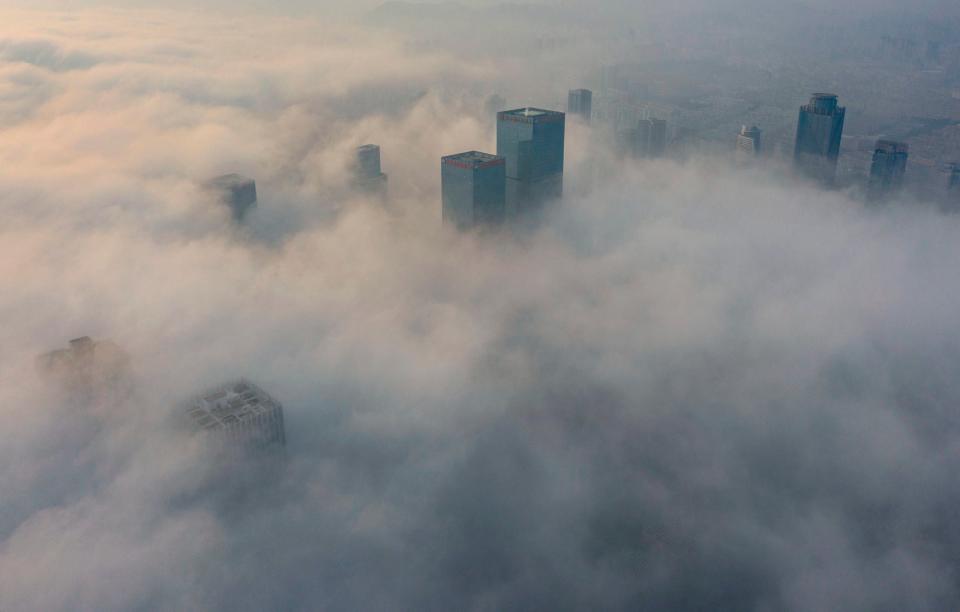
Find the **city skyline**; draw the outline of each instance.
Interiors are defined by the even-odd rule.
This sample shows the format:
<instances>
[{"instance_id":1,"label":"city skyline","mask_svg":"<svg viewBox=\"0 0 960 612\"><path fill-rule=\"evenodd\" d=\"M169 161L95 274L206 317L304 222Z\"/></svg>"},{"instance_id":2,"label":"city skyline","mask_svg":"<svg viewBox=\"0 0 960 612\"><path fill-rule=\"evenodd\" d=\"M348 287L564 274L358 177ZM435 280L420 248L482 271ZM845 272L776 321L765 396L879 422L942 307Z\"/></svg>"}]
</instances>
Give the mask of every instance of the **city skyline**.
<instances>
[{"instance_id":1,"label":"city skyline","mask_svg":"<svg viewBox=\"0 0 960 612\"><path fill-rule=\"evenodd\" d=\"M960 493L957 307L960 217L950 164L960 159L960 7L941 1L680 2L404 3L178 1L172 8L128 0L32 6L0 7L0 289L4 336L0 364L0 611L259 610L743 610L797 612L955 609L960 601L952 502ZM795 158L798 132L826 146L805 150L834 180L812 180ZM832 92L844 115L840 134L835 111L798 112L814 92ZM567 105L576 90L591 91L589 122ZM515 210L507 216L507 183L513 180Z\"/></svg>"}]
</instances>

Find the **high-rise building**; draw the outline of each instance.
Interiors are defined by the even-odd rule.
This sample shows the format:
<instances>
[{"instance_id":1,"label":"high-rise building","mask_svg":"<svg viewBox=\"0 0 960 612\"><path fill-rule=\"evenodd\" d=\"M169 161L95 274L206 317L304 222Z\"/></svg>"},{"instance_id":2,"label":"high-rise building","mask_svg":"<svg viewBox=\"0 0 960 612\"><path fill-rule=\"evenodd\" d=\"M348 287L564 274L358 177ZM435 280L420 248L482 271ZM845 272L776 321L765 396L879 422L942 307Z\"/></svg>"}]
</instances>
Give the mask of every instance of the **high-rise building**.
<instances>
[{"instance_id":1,"label":"high-rise building","mask_svg":"<svg viewBox=\"0 0 960 612\"><path fill-rule=\"evenodd\" d=\"M882 139L877 141L871 165L868 189L870 200L879 200L894 194L901 189L906 168L909 150L909 146L905 143Z\"/></svg>"},{"instance_id":2,"label":"high-rise building","mask_svg":"<svg viewBox=\"0 0 960 612\"><path fill-rule=\"evenodd\" d=\"M186 414L194 431L210 434L215 443L221 445L224 451L244 451L260 448L281 447L286 445L282 405L250 381L241 379L217 387L191 400L186 407Z\"/></svg>"},{"instance_id":3,"label":"high-rise building","mask_svg":"<svg viewBox=\"0 0 960 612\"><path fill-rule=\"evenodd\" d=\"M960 212L960 162L954 162L947 165L946 169L948 174L947 185L946 198L943 203L943 209L948 212Z\"/></svg>"},{"instance_id":4,"label":"high-rise building","mask_svg":"<svg viewBox=\"0 0 960 612\"><path fill-rule=\"evenodd\" d=\"M960 197L960 162L953 162L948 165L948 191L956 197Z\"/></svg>"},{"instance_id":5,"label":"high-rise building","mask_svg":"<svg viewBox=\"0 0 960 612\"><path fill-rule=\"evenodd\" d=\"M639 120L632 128L620 131L618 134L618 142L621 152L628 157L637 158L649 157L651 130L652 132L652 124L650 120Z\"/></svg>"},{"instance_id":6,"label":"high-rise building","mask_svg":"<svg viewBox=\"0 0 960 612\"><path fill-rule=\"evenodd\" d=\"M498 113L497 132L497 155L505 159L507 190L507 217L525 216L538 210L547 202L562 197L563 187L565 113L534 108L521 108Z\"/></svg>"},{"instance_id":7,"label":"high-rise building","mask_svg":"<svg viewBox=\"0 0 960 612\"><path fill-rule=\"evenodd\" d=\"M78 398L86 400L129 390L129 355L114 342L107 340L95 341L89 337L85 336L71 340L68 348L48 352L37 357L36 364L38 372L45 378L57 383L66 391Z\"/></svg>"},{"instance_id":8,"label":"high-rise building","mask_svg":"<svg viewBox=\"0 0 960 612\"><path fill-rule=\"evenodd\" d=\"M650 118L650 134L649 157L655 158L662 157L666 153L667 141L667 124L666 120Z\"/></svg>"},{"instance_id":9,"label":"high-rise building","mask_svg":"<svg viewBox=\"0 0 960 612\"><path fill-rule=\"evenodd\" d=\"M251 208L255 207L257 203L257 192L254 180L237 174L227 174L210 179L206 184L206 188L213 193L221 203L229 207L235 220L239 222L242 221Z\"/></svg>"},{"instance_id":10,"label":"high-rise building","mask_svg":"<svg viewBox=\"0 0 960 612\"><path fill-rule=\"evenodd\" d=\"M592 91L585 89L576 89L569 91L568 96L567 113L578 117L585 122L590 122L592 114Z\"/></svg>"},{"instance_id":11,"label":"high-rise building","mask_svg":"<svg viewBox=\"0 0 960 612\"><path fill-rule=\"evenodd\" d=\"M737 138L736 145L737 161L747 161L754 159L760 155L762 148L762 130L755 126L749 126L743 125Z\"/></svg>"},{"instance_id":12,"label":"high-rise building","mask_svg":"<svg viewBox=\"0 0 960 612\"><path fill-rule=\"evenodd\" d=\"M838 106L837 96L833 94L817 93L812 96L810 102L800 108L796 136L794 156L796 167L806 176L828 186L833 184L835 178L845 115L845 108Z\"/></svg>"},{"instance_id":13,"label":"high-rise building","mask_svg":"<svg viewBox=\"0 0 960 612\"><path fill-rule=\"evenodd\" d=\"M381 170L381 150L379 146L374 144L365 144L356 148L354 166L354 179L356 187L367 192L383 195L386 189L387 177Z\"/></svg>"},{"instance_id":14,"label":"high-rise building","mask_svg":"<svg viewBox=\"0 0 960 612\"><path fill-rule=\"evenodd\" d=\"M442 208L443 221L461 230L465 230L480 226L495 226L503 223L506 211L506 161L501 157L476 151L470 151L441 158Z\"/></svg>"},{"instance_id":15,"label":"high-rise building","mask_svg":"<svg viewBox=\"0 0 960 612\"><path fill-rule=\"evenodd\" d=\"M653 118L638 120L632 128L619 131L617 138L622 153L635 158L653 158L662 157L666 151L667 131L667 121Z\"/></svg>"}]
</instances>

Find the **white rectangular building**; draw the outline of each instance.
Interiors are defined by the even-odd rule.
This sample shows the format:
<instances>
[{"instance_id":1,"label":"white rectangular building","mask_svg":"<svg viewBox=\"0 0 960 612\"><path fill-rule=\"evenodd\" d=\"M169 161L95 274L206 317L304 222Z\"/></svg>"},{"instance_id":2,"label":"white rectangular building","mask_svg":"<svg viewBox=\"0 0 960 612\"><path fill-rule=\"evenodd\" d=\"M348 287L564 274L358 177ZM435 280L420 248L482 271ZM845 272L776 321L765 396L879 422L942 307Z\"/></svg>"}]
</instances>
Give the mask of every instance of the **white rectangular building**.
<instances>
[{"instance_id":1,"label":"white rectangular building","mask_svg":"<svg viewBox=\"0 0 960 612\"><path fill-rule=\"evenodd\" d=\"M285 445L285 435L282 405L258 387L244 378L220 386L197 397L188 404L187 413L195 430L208 433L220 439L227 448L234 449L259 448Z\"/></svg>"}]
</instances>

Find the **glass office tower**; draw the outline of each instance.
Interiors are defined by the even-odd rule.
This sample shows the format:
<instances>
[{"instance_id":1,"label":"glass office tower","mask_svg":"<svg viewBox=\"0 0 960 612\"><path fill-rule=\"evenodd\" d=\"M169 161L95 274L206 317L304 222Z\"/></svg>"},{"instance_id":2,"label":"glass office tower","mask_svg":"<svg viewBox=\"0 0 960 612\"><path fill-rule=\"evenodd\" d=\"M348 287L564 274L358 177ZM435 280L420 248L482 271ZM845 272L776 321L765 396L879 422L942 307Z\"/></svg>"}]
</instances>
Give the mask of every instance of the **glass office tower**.
<instances>
[{"instance_id":1,"label":"glass office tower","mask_svg":"<svg viewBox=\"0 0 960 612\"><path fill-rule=\"evenodd\" d=\"M538 212L547 202L561 198L563 190L564 141L565 131L565 113L530 107L498 112L497 131L497 155L504 158L506 163L507 205L508 218L521 217Z\"/></svg>"},{"instance_id":2,"label":"glass office tower","mask_svg":"<svg viewBox=\"0 0 960 612\"><path fill-rule=\"evenodd\" d=\"M495 226L503 223L505 217L506 197L506 161L501 157L476 151L470 151L441 158L442 217L444 222L450 224L460 230L467 230L481 225Z\"/></svg>"},{"instance_id":3,"label":"glass office tower","mask_svg":"<svg viewBox=\"0 0 960 612\"><path fill-rule=\"evenodd\" d=\"M905 143L881 139L877 141L872 161L868 189L868 193L871 200L881 200L894 194L901 189L908 158L909 146Z\"/></svg>"},{"instance_id":4,"label":"glass office tower","mask_svg":"<svg viewBox=\"0 0 960 612\"><path fill-rule=\"evenodd\" d=\"M833 94L817 93L812 96L810 102L800 108L797 128L795 148L795 165L802 174L827 186L832 185L835 179L845 114L845 108L838 106L837 96Z\"/></svg>"}]
</instances>

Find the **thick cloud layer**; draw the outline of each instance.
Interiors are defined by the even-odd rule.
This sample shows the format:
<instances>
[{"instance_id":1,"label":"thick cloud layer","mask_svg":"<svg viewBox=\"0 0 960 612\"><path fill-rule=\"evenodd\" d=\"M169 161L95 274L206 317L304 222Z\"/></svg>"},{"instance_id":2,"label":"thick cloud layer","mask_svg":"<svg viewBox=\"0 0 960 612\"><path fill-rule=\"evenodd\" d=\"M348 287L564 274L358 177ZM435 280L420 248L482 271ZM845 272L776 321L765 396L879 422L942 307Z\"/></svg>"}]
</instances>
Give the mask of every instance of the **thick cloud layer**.
<instances>
[{"instance_id":1,"label":"thick cloud layer","mask_svg":"<svg viewBox=\"0 0 960 612\"><path fill-rule=\"evenodd\" d=\"M523 236L457 236L439 225L438 159L441 154L494 146L484 83L520 76L440 51L413 51L384 35L303 20L120 12L3 12L16 29L0 42L0 330L0 610L271 609L945 610L958 602L960 424L958 418L960 221L908 201L874 212L845 197L792 182L775 168L735 169L717 158L621 166L574 123L567 134L569 196L539 232ZM201 440L181 436L171 424L180 402L199 390L237 376L248 376L284 402L289 442L286 461L251 487L208 468ZM137 386L129 397L90 406L45 383L34 371L34 356L81 334L111 338L131 353ZM210 175L235 171L257 178L261 202L242 231L197 185ZM386 207L351 194L346 169L354 145L381 143L392 196Z\"/></svg>"}]
</instances>

